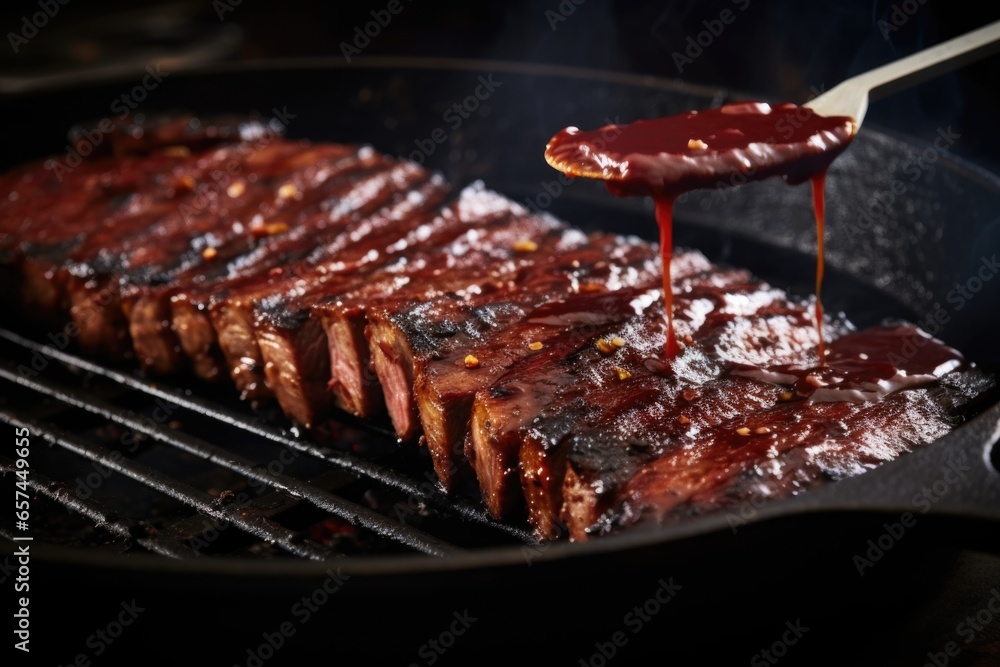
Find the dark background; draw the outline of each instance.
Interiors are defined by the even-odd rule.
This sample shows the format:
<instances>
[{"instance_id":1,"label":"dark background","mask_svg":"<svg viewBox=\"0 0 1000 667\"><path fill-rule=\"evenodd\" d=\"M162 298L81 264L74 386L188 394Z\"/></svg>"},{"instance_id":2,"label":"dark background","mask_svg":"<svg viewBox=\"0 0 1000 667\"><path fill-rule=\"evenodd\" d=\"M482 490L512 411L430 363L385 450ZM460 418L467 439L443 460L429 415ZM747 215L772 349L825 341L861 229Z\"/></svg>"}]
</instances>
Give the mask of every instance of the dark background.
<instances>
[{"instance_id":1,"label":"dark background","mask_svg":"<svg viewBox=\"0 0 1000 667\"><path fill-rule=\"evenodd\" d=\"M504 2L475 2L398 0L403 9L362 49L362 56L407 55L514 60L633 72L729 89L766 100L804 102L818 89L829 88L845 78L981 26L1000 17L1000 7L994 4L932 0L820 0L815 2L748 0L681 0L658 2L615 0L511 0ZM38 2L17 1L5 3L0 20L6 38L0 50L0 84L6 90L34 77L64 74L76 79L94 73L138 71L156 57L175 57L189 65L224 60L308 56L343 57L343 44L353 42L356 28L372 20L371 12L385 10L389 0L348 3L295 0L266 3L236 0L160 2L68 2L15 54L9 34L23 31L22 19L39 11ZM962 135L953 152L996 171L1000 142L994 127L1000 108L997 80L1000 58L995 56L873 104L867 122L931 142L940 128L951 127ZM690 63L677 64L677 58L726 9L735 17Z\"/></svg>"}]
</instances>

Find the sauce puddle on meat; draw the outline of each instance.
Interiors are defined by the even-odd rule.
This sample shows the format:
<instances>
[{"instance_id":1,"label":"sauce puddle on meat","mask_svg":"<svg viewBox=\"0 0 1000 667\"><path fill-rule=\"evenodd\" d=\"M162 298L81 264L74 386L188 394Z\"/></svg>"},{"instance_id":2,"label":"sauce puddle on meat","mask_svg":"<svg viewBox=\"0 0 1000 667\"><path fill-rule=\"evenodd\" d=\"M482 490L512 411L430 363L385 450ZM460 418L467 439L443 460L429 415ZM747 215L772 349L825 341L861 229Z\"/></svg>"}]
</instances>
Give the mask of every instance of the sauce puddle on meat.
<instances>
[{"instance_id":1,"label":"sauce puddle on meat","mask_svg":"<svg viewBox=\"0 0 1000 667\"><path fill-rule=\"evenodd\" d=\"M672 215L675 197L689 191L780 176L793 186L811 179L818 240L815 319L819 337L818 358L821 366L825 359L825 344L822 330L823 312L821 302L824 247L824 186L827 167L850 143L857 128L851 117L826 117L792 104L737 103L710 109L590 131L566 128L551 138L544 155L551 166L567 174L605 180L608 191L617 196L651 196L655 202L664 275L663 286L667 323L665 355L669 361L679 352L673 325L670 261L672 254ZM604 141L612 129L613 142Z\"/></svg>"}]
</instances>

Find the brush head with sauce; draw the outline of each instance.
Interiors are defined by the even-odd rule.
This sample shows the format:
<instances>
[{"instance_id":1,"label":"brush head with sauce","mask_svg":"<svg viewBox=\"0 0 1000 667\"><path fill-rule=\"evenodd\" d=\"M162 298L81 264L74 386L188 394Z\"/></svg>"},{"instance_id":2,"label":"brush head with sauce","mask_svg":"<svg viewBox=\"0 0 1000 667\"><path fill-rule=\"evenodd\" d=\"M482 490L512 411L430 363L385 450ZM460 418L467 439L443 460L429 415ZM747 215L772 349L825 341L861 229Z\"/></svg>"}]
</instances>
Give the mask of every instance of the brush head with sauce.
<instances>
[{"instance_id":1,"label":"brush head with sauce","mask_svg":"<svg viewBox=\"0 0 1000 667\"><path fill-rule=\"evenodd\" d=\"M827 168L847 147L857 131L857 123L848 116L822 116L808 108L786 103L773 106L757 102L745 102L649 120L640 120L624 126L610 125L590 132L571 127L558 132L546 145L545 158L551 166L571 176L603 179L610 193L619 196L652 196L655 201L664 274L663 285L666 313L665 357L672 360L681 349L674 335L670 270L672 251L672 212L674 199L685 192L702 188L725 187L781 175L790 185L812 180L818 236L816 287L816 323L819 334L818 360L822 366L825 358L820 297L823 268L823 187Z\"/></svg>"},{"instance_id":2,"label":"brush head with sauce","mask_svg":"<svg viewBox=\"0 0 1000 667\"><path fill-rule=\"evenodd\" d=\"M785 104L772 105L756 102L744 102L649 120L639 120L624 126L611 125L592 131L582 131L574 127L561 130L548 143L544 156L550 165L568 175L606 180L609 191L616 195L650 195L656 198L671 198L691 190L731 185L778 176L793 184L800 183L821 172L848 146L855 133L856 123L848 116L820 116L807 107Z\"/></svg>"}]
</instances>

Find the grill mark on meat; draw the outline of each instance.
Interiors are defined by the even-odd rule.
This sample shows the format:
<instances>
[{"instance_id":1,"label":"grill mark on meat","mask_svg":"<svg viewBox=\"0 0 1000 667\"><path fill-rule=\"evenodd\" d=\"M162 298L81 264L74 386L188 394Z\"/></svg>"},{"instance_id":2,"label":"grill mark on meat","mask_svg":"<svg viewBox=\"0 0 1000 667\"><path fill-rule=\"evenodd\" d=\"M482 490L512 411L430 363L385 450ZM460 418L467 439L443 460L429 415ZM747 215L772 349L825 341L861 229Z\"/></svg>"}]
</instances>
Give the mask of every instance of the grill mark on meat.
<instances>
[{"instance_id":1,"label":"grill mark on meat","mask_svg":"<svg viewBox=\"0 0 1000 667\"><path fill-rule=\"evenodd\" d=\"M356 188L327 212L331 228L336 230L324 247L330 252L324 262L303 260L284 267L277 273L269 272L261 276L252 276L236 285L228 285L211 300L207 307L218 342L231 376L245 398L269 398L274 394L266 383L265 364L256 336L256 306L263 299L300 289L314 279L324 283L327 276L356 269L360 256L349 266L342 266L335 255L352 245L351 236L361 222L376 214L392 221L391 210L394 205L406 208L406 196L399 193L400 183L383 175L365 186ZM410 166L401 173L408 183L425 179L426 172ZM443 184L435 180L430 188L442 188ZM409 222L417 225L420 219L413 217ZM321 256L314 251L313 256Z\"/></svg>"},{"instance_id":2,"label":"grill mark on meat","mask_svg":"<svg viewBox=\"0 0 1000 667\"><path fill-rule=\"evenodd\" d=\"M223 170L229 162L236 162L234 169L246 174L246 196L234 199L227 194L226 189L205 178L197 179L186 173L175 175L173 186L180 195L179 201L165 203L169 207L166 215L160 215L158 211L142 212L129 229L104 228L100 233L89 235L87 242L75 252L71 271L78 275L111 274L123 276L131 283L143 285L163 281L186 264L203 260L201 253L216 236L223 237L234 234L233 223L249 224L254 214L272 215L277 212L266 204L276 201L276 190L287 173L287 164L305 149L304 145L276 142L249 154L236 147L219 148L210 158Z\"/></svg>"},{"instance_id":3,"label":"grill mark on meat","mask_svg":"<svg viewBox=\"0 0 1000 667\"><path fill-rule=\"evenodd\" d=\"M541 327L524 319L535 309L547 302L569 298L589 285L592 290L616 290L638 285L650 286L660 281L654 250L647 244L610 235L594 235L584 247L539 257L499 284L486 283L478 293L453 297L449 295L423 303L370 309L368 333L373 363L380 379L387 376L398 386L403 377L413 377L413 390L392 392L386 387L388 409L398 436L404 440L413 439L422 431L442 484L450 489L471 471L463 453L464 435L477 383L536 350L531 346L545 343L531 338L556 327ZM471 370L463 362L468 355L487 360Z\"/></svg>"},{"instance_id":4,"label":"grill mark on meat","mask_svg":"<svg viewBox=\"0 0 1000 667\"><path fill-rule=\"evenodd\" d=\"M321 201L348 193L360 180L385 171L391 163L356 152L339 151L327 159L317 159L314 151L303 151L285 163L291 170L271 181L261 194L283 204L272 204L277 212L268 219L286 221L287 230L259 238L240 221L215 237L215 255L211 261L192 262L181 260L185 270L173 274L168 285L153 287L133 287L123 298L136 357L144 367L158 373L176 372L183 358L181 344L172 325L172 300L187 298L187 291L197 286L204 289L238 277L257 275L284 262L299 260L328 235L326 217L317 213ZM293 187L302 195L295 197L282 197L276 181L281 181L281 187ZM252 198L252 194L238 181L240 185L239 198ZM217 374L208 370L210 377Z\"/></svg>"},{"instance_id":5,"label":"grill mark on meat","mask_svg":"<svg viewBox=\"0 0 1000 667\"><path fill-rule=\"evenodd\" d=\"M338 203L332 197L324 200L323 213L293 227L290 233L268 238L258 247L225 263L215 273L201 277L182 290L171 294L170 313L171 327L187 357L191 359L194 370L201 377L209 380L216 379L224 373L224 360L208 312L209 307L256 280L269 271L282 272L284 267L299 262L314 249L317 242L321 243L341 229L340 224L349 221L344 215L330 219L330 209Z\"/></svg>"},{"instance_id":6,"label":"grill mark on meat","mask_svg":"<svg viewBox=\"0 0 1000 667\"><path fill-rule=\"evenodd\" d=\"M586 339L559 341L553 346L553 357L547 364L521 365L477 396L469 443L474 450L482 491L489 508L499 516L518 505L522 490L528 502L529 520L540 534L551 537L558 531L561 473L565 452L561 442L582 425L640 400L650 400L658 396L637 382L645 375L660 379L659 352L664 337L661 299L644 298L632 303L639 310L614 327L603 328ZM709 265L703 256L684 254L675 263L675 327L678 335L714 351L712 355L683 354L674 360L674 376L657 388L663 400L684 388L692 389L720 374L724 366L714 358L737 358L737 353L757 346L759 337L769 333L777 337L773 325L787 332L795 324L800 347L786 352L790 357L815 345L815 331L805 309L783 300L784 294L740 271L724 270ZM742 325L752 313L762 316L758 322L775 321L771 327L760 323L757 331L745 331ZM632 376L623 380L618 377L619 368ZM622 344L620 348L610 343L613 339Z\"/></svg>"},{"instance_id":7,"label":"grill mark on meat","mask_svg":"<svg viewBox=\"0 0 1000 667\"><path fill-rule=\"evenodd\" d=\"M27 275L23 283L22 302L33 311L54 317L59 316L68 306L68 297L65 293L66 272L52 270L61 264L64 258L86 238L88 232L102 225L111 225L134 214L136 200L149 203L168 197L166 191L156 185L154 176L163 169L180 163L178 159L155 157L146 161L131 160L111 167L103 161L97 165L83 163L73 173L76 178L66 180L64 192L58 189L63 186L55 177L37 176L19 184L17 203L23 203L27 209L6 212L4 220L23 220L14 241L7 248L7 261L17 265L15 269ZM132 187L141 188L142 194L127 194ZM42 277L47 284L42 284L37 277Z\"/></svg>"},{"instance_id":8,"label":"grill mark on meat","mask_svg":"<svg viewBox=\"0 0 1000 667\"><path fill-rule=\"evenodd\" d=\"M660 296L655 279L648 290L624 290L618 293L601 294L558 310L543 306L529 318L538 323L536 330L547 340L545 352L521 362L506 374L510 364L501 365L498 372L486 377L475 398L465 450L473 464L487 508L497 517L508 516L519 510L522 504L519 480L519 450L524 428L557 397L557 390L573 385L577 379L562 369L561 362L585 347L593 348L596 340L602 336L608 353L617 356L617 348L610 342L615 336L604 335L608 327L635 317L635 312ZM701 253L687 252L675 255L671 268L681 289L690 288L690 276L704 275L711 266ZM662 339L662 331L655 327L648 334L651 341ZM584 326L571 327L579 313L585 315ZM575 415L573 419L560 422L570 426L583 415ZM601 357L606 353L596 350Z\"/></svg>"},{"instance_id":9,"label":"grill mark on meat","mask_svg":"<svg viewBox=\"0 0 1000 667\"><path fill-rule=\"evenodd\" d=\"M187 115L171 117L145 115L141 121L134 117L114 122L111 132L100 130L105 140L94 146L81 131L88 129L86 124L71 128L68 135L74 147L82 140L87 141L89 155L72 169L60 164L59 158L48 158L36 161L2 175L8 191L17 187L18 198L0 202L0 253L4 253L3 261L10 262L9 244L17 239L33 254L42 253L47 245L60 251L67 251L95 227L82 225L78 231L66 230L80 220L88 204L112 197L123 203L133 197L140 197L160 185L171 185L165 168L171 166L186 166L193 178L204 175L206 165L199 167L200 155L219 145L236 143L241 151L249 153L281 135L283 128L279 123L236 117L201 119ZM36 224L47 220L62 220L60 225ZM33 228L42 237L35 237L30 233ZM67 240L52 242L61 235Z\"/></svg>"},{"instance_id":10,"label":"grill mark on meat","mask_svg":"<svg viewBox=\"0 0 1000 667\"><path fill-rule=\"evenodd\" d=\"M528 238L536 239L538 254L560 252L585 242L582 234L568 230L564 224L547 217L528 216L525 212L513 209L502 220L485 226L481 229L473 228L441 251L411 256L399 270L388 273L353 292L337 296L325 295L326 302L313 307L313 316L321 319L329 341L332 375L329 388L334 394L339 406L359 416L370 417L380 415L385 406L381 388L373 368L365 331L368 309L372 307L426 301L452 292L457 293L516 270L516 260L521 253L516 249L518 241ZM482 218L474 218L463 223L468 226L481 224Z\"/></svg>"},{"instance_id":11,"label":"grill mark on meat","mask_svg":"<svg viewBox=\"0 0 1000 667\"><path fill-rule=\"evenodd\" d=\"M823 479L821 475L808 474L809 483L768 469L769 449L749 449L740 475L730 471L730 456L746 439L780 438L775 455L818 457L832 442L849 449L851 440L874 428L872 437L894 444L882 453L892 459L914 443L929 442L946 426L942 412L916 393L907 397L909 408L899 414L914 431L863 422L831 435L825 426L843 421L835 410L784 398L787 388L728 374L732 367L763 356L772 364L814 363L818 338L806 304L792 302L764 284L749 280L741 290L738 271L728 283L705 285L701 291L717 291L717 309L735 308L736 313L701 316L695 307L702 299L697 288L680 288L675 324L679 335L691 341L672 366L673 374L660 373L655 362L663 319L659 300L630 322L603 334L622 338L626 345L606 357L595 345L586 346L544 374L544 380L520 368L511 374L522 383L502 382L502 391L484 392L476 399L495 404L492 413L519 412L516 428L503 429L519 442L521 488L529 503L529 519L541 536L554 537L565 523L572 539L581 540L643 520L667 521L674 514L670 498L679 498L688 514L722 508L727 486L748 483L739 476L762 470L755 481L769 498L796 492ZM670 470L677 485L664 490L659 478L644 486L632 478L667 465L659 460L675 461ZM851 344L853 337L844 321L826 323L832 351ZM879 403L850 403L836 402L848 423L854 414L880 415ZM720 493L684 501L681 486L706 495L718 476ZM530 389L534 394L517 405L501 404L507 397L524 395ZM712 271L708 274L714 283L727 272ZM849 462L840 454L828 457L842 465ZM757 303L755 315L745 318L750 303ZM699 470L681 481L680 470ZM814 432L802 426L812 421ZM917 438L923 428L929 435Z\"/></svg>"},{"instance_id":12,"label":"grill mark on meat","mask_svg":"<svg viewBox=\"0 0 1000 667\"><path fill-rule=\"evenodd\" d=\"M323 293L357 288L395 256L386 249L401 241L400 234L407 230L422 235L432 224L434 229L430 241L444 241L459 231L448 225L433 225L435 215L447 194L447 188L437 179L418 192L419 196L408 196L372 219L364 228L372 234L368 240L362 234L354 235L353 244L339 251L330 245L335 261L322 264L326 272L315 275L288 291L262 299L255 308L254 332L264 363L265 378L286 415L307 428L333 404L333 395L329 392L330 364L327 341L321 321L310 317L310 308Z\"/></svg>"},{"instance_id":13,"label":"grill mark on meat","mask_svg":"<svg viewBox=\"0 0 1000 667\"><path fill-rule=\"evenodd\" d=\"M162 156L128 161L119 169L103 174L89 186L105 190L105 196L91 199L89 205L75 218L65 219L65 210L50 211L36 227L37 233L25 235L21 250L28 255L23 262L22 271L29 278L22 284L38 287L37 276L51 277L48 291L34 289L27 296L35 306L49 312L56 312L68 307L79 331L78 341L82 348L91 352L109 352L120 357L128 348L127 331L120 303L121 274L108 281L105 264L114 264L120 244L135 236L148 235L150 229L161 230L165 219L178 217L178 207L190 201L193 195L189 188L178 189L177 184L185 178L192 184L218 166L232 153L232 147L217 149L209 156L192 155L185 158L166 158Z\"/></svg>"},{"instance_id":14,"label":"grill mark on meat","mask_svg":"<svg viewBox=\"0 0 1000 667\"><path fill-rule=\"evenodd\" d=\"M310 170L301 161L302 156L317 158L323 155L340 157L350 152L343 146L318 152L305 149L304 145L272 145L273 151L248 161L245 168L254 163L258 168L247 173L244 197L231 198L222 187L202 189L194 200L181 204L178 211L142 227L140 232L125 235L119 246L104 247L98 251L96 260L90 258L94 251L93 240L76 250L73 257L89 259L71 264L69 285L73 316L80 330L80 343L87 349L99 351L103 342L110 340L127 347L120 334L131 329L127 324L131 317L149 318L153 326L136 328L138 333L149 334L139 341L138 357L142 366L163 372L171 371L179 359L177 346L167 325L165 306L151 312L144 307L134 312L135 285L164 282L171 273L182 273L211 263L203 255L205 248L219 246L226 253L226 242L249 237L250 232L243 227L255 216L275 214L280 207L267 203L281 201L278 185L290 177L289 167L297 166L300 172ZM90 277L95 273L102 275L113 270L118 278L113 281ZM234 199L231 221L223 202ZM216 199L216 204L199 206L197 196L204 196L204 203ZM308 204L295 201L288 214Z\"/></svg>"},{"instance_id":15,"label":"grill mark on meat","mask_svg":"<svg viewBox=\"0 0 1000 667\"><path fill-rule=\"evenodd\" d=\"M676 438L676 444L664 437L644 438L654 453L644 461L623 461L614 475L596 473L607 469L608 458L621 461L621 442L604 429L575 438L569 448L562 515L572 538L583 541L643 521L669 523L685 517L736 507L749 498L764 500L800 493L825 482L860 474L947 433L955 422L955 410L964 400L954 392L920 388L894 393L878 402L791 402L778 400L778 388L734 375L719 389L731 394L737 413L697 438ZM963 382L985 390L990 381L976 371L955 372L952 382ZM745 395L759 396L760 408L747 411ZM750 436L736 435L736 428L749 428ZM757 434L757 429L769 429L767 434Z\"/></svg>"}]
</instances>

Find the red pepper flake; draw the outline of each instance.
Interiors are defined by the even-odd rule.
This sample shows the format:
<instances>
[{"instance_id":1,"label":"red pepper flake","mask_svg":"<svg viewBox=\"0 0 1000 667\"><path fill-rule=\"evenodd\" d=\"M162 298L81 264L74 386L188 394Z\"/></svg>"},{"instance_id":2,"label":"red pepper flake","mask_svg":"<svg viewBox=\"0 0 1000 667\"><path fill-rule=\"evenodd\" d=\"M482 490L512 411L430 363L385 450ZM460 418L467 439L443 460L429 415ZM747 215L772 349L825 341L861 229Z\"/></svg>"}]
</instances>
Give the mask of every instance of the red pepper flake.
<instances>
[{"instance_id":1,"label":"red pepper flake","mask_svg":"<svg viewBox=\"0 0 1000 667\"><path fill-rule=\"evenodd\" d=\"M170 157L186 158L191 156L190 150L187 146L179 145L165 147L163 154Z\"/></svg>"},{"instance_id":2,"label":"red pepper flake","mask_svg":"<svg viewBox=\"0 0 1000 667\"><path fill-rule=\"evenodd\" d=\"M602 354L609 355L615 352L618 348L604 338L599 338L596 342L596 346Z\"/></svg>"},{"instance_id":3,"label":"red pepper flake","mask_svg":"<svg viewBox=\"0 0 1000 667\"><path fill-rule=\"evenodd\" d=\"M273 236L287 232L289 230L289 226L283 222L273 222L271 223L267 223L251 225L249 230L252 235L257 238Z\"/></svg>"},{"instance_id":4,"label":"red pepper flake","mask_svg":"<svg viewBox=\"0 0 1000 667\"><path fill-rule=\"evenodd\" d=\"M286 183L279 188L278 192L278 196L283 199L289 199L298 197L300 193L297 187L291 183Z\"/></svg>"}]
</instances>

